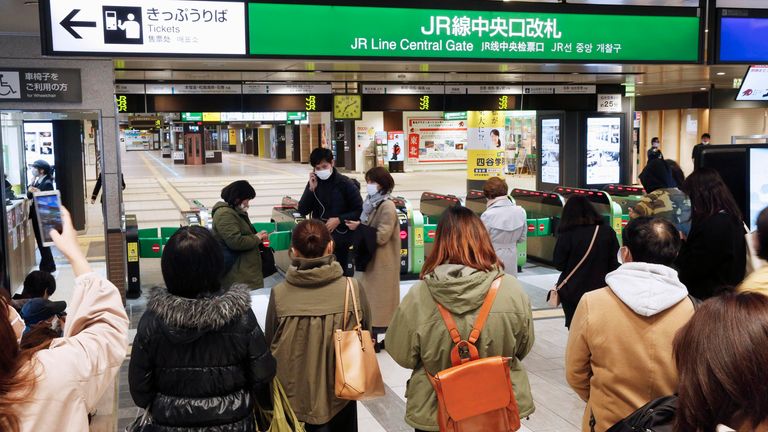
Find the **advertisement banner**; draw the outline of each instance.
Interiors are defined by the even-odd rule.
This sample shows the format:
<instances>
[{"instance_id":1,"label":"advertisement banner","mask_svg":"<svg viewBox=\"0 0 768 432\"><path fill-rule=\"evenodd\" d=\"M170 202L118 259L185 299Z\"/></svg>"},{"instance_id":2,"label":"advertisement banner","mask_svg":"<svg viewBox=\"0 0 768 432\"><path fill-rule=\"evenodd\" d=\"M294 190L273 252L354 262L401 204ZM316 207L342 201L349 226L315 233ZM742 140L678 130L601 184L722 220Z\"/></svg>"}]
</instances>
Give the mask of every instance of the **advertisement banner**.
<instances>
[{"instance_id":1,"label":"advertisement banner","mask_svg":"<svg viewBox=\"0 0 768 432\"><path fill-rule=\"evenodd\" d=\"M420 163L439 162L465 162L467 158L466 148L467 142L467 120L447 120L431 118L409 118L407 122L409 135L409 154L412 150L411 136L417 136L418 150L418 159Z\"/></svg>"},{"instance_id":2,"label":"advertisement banner","mask_svg":"<svg viewBox=\"0 0 768 432\"><path fill-rule=\"evenodd\" d=\"M409 134L408 139L409 144L408 145L408 159L418 159L419 155L420 139L420 135L416 134Z\"/></svg>"},{"instance_id":3,"label":"advertisement banner","mask_svg":"<svg viewBox=\"0 0 768 432\"><path fill-rule=\"evenodd\" d=\"M503 111L470 111L468 114L468 136L467 141L468 145L468 149L489 150L504 150L505 148L502 138L504 131L506 117Z\"/></svg>"},{"instance_id":4,"label":"advertisement banner","mask_svg":"<svg viewBox=\"0 0 768 432\"><path fill-rule=\"evenodd\" d=\"M542 183L555 184L560 184L560 169L559 165L560 149L560 119L542 119L541 126L541 148L542 153L541 162L541 179Z\"/></svg>"},{"instance_id":5,"label":"advertisement banner","mask_svg":"<svg viewBox=\"0 0 768 432\"><path fill-rule=\"evenodd\" d=\"M503 171L505 164L505 151L501 150L484 150L468 149L467 172L467 180L486 180L492 177L503 177Z\"/></svg>"},{"instance_id":6,"label":"advertisement banner","mask_svg":"<svg viewBox=\"0 0 768 432\"><path fill-rule=\"evenodd\" d=\"M697 16L655 16L572 13L425 9L354 6L260 3L249 3L248 7L249 19L249 54L257 56L273 56L415 58L518 60L613 62L648 62L671 61L678 63L693 63L698 61L700 20ZM285 17L290 17L290 25L286 25Z\"/></svg>"},{"instance_id":7,"label":"advertisement banner","mask_svg":"<svg viewBox=\"0 0 768 432\"><path fill-rule=\"evenodd\" d=\"M621 139L621 119L617 117L593 117L587 119L587 168L586 176L588 185L596 185L620 183L620 172L621 168L620 161Z\"/></svg>"},{"instance_id":8,"label":"advertisement banner","mask_svg":"<svg viewBox=\"0 0 768 432\"><path fill-rule=\"evenodd\" d=\"M404 138L405 135L403 131L391 131L387 133L387 162L403 162L405 159L405 154L403 148L405 143Z\"/></svg>"}]
</instances>

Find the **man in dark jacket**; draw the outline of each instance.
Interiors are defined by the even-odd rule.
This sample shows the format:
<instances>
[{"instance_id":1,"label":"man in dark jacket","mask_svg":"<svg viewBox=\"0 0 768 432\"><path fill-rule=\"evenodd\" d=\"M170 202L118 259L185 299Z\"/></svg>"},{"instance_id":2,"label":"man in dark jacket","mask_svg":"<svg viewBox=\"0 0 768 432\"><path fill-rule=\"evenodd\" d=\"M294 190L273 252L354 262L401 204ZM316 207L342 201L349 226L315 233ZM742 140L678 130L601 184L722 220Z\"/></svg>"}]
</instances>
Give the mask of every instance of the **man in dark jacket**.
<instances>
[{"instance_id":1,"label":"man in dark jacket","mask_svg":"<svg viewBox=\"0 0 768 432\"><path fill-rule=\"evenodd\" d=\"M31 185L28 189L27 198L32 200L34 193L54 190L53 169L49 163L43 160L38 160L33 163L30 171L34 178ZM43 246L43 239L38 222L36 211L34 205L30 209L30 217L32 220L33 229L41 257L39 269L52 274L56 271L56 265L50 247Z\"/></svg>"},{"instance_id":2,"label":"man in dark jacket","mask_svg":"<svg viewBox=\"0 0 768 432\"><path fill-rule=\"evenodd\" d=\"M347 259L349 248L352 244L350 231L345 226L344 221L358 221L362 210L362 200L359 187L349 178L341 174L336 170L332 151L326 148L317 148L310 154L310 163L313 169L309 176L309 181L300 200L298 211L305 216L311 214L311 218L322 220L332 235L335 245L334 253L344 269L345 275L350 276L354 271Z\"/></svg>"},{"instance_id":3,"label":"man in dark jacket","mask_svg":"<svg viewBox=\"0 0 768 432\"><path fill-rule=\"evenodd\" d=\"M701 142L693 147L692 153L692 157L694 165L694 169L697 169L699 166L699 158L705 146L709 145L711 140L710 134L704 133L701 137Z\"/></svg>"}]
</instances>

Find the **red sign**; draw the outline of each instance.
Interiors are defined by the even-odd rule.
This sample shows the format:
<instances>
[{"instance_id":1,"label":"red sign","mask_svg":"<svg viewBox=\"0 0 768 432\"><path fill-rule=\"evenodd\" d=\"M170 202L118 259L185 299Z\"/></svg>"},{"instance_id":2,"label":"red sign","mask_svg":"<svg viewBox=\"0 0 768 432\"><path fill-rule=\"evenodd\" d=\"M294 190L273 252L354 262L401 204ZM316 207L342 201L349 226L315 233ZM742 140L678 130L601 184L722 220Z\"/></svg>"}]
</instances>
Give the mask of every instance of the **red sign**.
<instances>
[{"instance_id":1,"label":"red sign","mask_svg":"<svg viewBox=\"0 0 768 432\"><path fill-rule=\"evenodd\" d=\"M429 233L427 234L429 238L435 238L436 232L437 231L431 230L427 232Z\"/></svg>"},{"instance_id":2,"label":"red sign","mask_svg":"<svg viewBox=\"0 0 768 432\"><path fill-rule=\"evenodd\" d=\"M401 240L407 239L408 235L407 231L403 230L400 231L400 236Z\"/></svg>"},{"instance_id":3,"label":"red sign","mask_svg":"<svg viewBox=\"0 0 768 432\"><path fill-rule=\"evenodd\" d=\"M152 247L152 251L155 253L159 253L160 251L160 245L158 244L153 244Z\"/></svg>"},{"instance_id":4,"label":"red sign","mask_svg":"<svg viewBox=\"0 0 768 432\"><path fill-rule=\"evenodd\" d=\"M534 232L536 228L535 225L536 224L532 224L528 225L528 231L530 232Z\"/></svg>"},{"instance_id":5,"label":"red sign","mask_svg":"<svg viewBox=\"0 0 768 432\"><path fill-rule=\"evenodd\" d=\"M543 223L539 225L539 231L543 232L545 229L545 223L544 225Z\"/></svg>"},{"instance_id":6,"label":"red sign","mask_svg":"<svg viewBox=\"0 0 768 432\"><path fill-rule=\"evenodd\" d=\"M265 247L269 247L270 245L270 241L268 240L263 240L262 242L264 246Z\"/></svg>"},{"instance_id":7,"label":"red sign","mask_svg":"<svg viewBox=\"0 0 768 432\"><path fill-rule=\"evenodd\" d=\"M419 155L420 134L409 134L408 145L408 157L412 159L418 159Z\"/></svg>"}]
</instances>

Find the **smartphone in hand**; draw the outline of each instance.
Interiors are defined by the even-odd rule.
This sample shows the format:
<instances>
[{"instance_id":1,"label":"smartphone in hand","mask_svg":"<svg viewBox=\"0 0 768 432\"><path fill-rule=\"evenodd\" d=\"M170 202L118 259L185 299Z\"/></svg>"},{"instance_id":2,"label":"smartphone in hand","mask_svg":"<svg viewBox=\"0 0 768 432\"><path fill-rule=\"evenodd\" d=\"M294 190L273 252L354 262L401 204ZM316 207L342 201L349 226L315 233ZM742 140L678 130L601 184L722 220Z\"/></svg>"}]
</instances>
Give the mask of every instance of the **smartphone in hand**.
<instances>
[{"instance_id":1,"label":"smartphone in hand","mask_svg":"<svg viewBox=\"0 0 768 432\"><path fill-rule=\"evenodd\" d=\"M37 217L37 221L41 234L43 246L53 246L54 242L50 234L51 229L61 233L63 232L63 227L60 192L56 190L54 191L37 192L33 194L33 199Z\"/></svg>"}]
</instances>

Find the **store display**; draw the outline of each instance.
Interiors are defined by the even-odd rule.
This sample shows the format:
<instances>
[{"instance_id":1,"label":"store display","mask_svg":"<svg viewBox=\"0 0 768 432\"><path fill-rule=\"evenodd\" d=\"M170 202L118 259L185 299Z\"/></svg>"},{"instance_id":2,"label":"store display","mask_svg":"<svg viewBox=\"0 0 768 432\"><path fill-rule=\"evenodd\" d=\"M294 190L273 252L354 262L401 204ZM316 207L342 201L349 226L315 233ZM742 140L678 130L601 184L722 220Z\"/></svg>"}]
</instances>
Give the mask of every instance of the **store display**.
<instances>
[{"instance_id":1,"label":"store display","mask_svg":"<svg viewBox=\"0 0 768 432\"><path fill-rule=\"evenodd\" d=\"M617 117L592 117L587 119L587 139L586 172L586 185L598 185L616 183L620 183L621 166L620 162L621 140L621 119Z\"/></svg>"}]
</instances>

